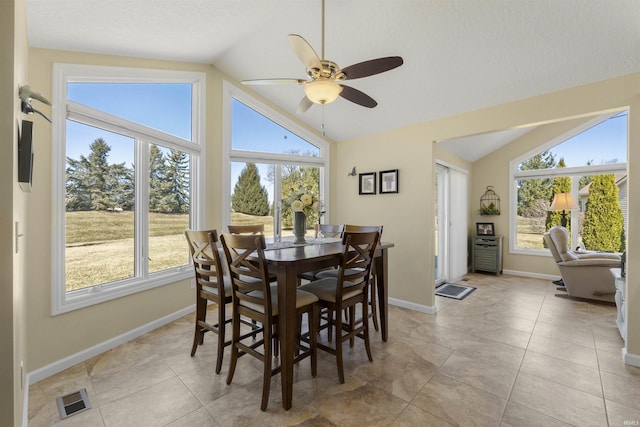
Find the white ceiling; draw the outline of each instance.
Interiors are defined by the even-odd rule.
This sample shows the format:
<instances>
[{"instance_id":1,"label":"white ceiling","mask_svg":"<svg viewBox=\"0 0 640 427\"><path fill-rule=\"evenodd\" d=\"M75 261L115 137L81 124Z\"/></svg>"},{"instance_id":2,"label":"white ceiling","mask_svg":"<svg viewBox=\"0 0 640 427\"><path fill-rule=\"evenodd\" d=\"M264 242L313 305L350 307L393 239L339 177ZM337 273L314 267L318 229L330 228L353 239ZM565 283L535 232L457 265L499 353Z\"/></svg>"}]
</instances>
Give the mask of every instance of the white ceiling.
<instances>
[{"instance_id":1,"label":"white ceiling","mask_svg":"<svg viewBox=\"0 0 640 427\"><path fill-rule=\"evenodd\" d=\"M341 98L323 109L317 104L299 118L318 129L325 123L326 136L338 141L414 124L640 71L640 0L326 0L325 57L343 67L373 58L396 55L404 57L404 65L387 73L347 82L377 100L379 105L373 109L364 108ZM236 80L268 78L305 78L304 67L292 51L287 39L289 33L301 34L321 55L321 0L26 0L29 46L37 47L212 64ZM256 92L293 114L303 94L302 86L252 86ZM494 148L497 139L485 136L486 143L473 138L474 155L459 142L455 145L467 160L475 160ZM498 134L502 145L509 133Z\"/></svg>"}]
</instances>

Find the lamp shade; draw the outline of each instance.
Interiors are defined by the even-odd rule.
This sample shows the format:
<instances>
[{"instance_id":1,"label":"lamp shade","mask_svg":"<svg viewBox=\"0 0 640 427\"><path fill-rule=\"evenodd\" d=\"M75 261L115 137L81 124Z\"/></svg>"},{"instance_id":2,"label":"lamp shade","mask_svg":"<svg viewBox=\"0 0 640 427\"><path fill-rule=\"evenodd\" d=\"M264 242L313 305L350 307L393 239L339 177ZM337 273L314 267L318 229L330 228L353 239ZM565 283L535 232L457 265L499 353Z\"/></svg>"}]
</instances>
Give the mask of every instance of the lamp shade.
<instances>
[{"instance_id":1,"label":"lamp shade","mask_svg":"<svg viewBox=\"0 0 640 427\"><path fill-rule=\"evenodd\" d=\"M313 103L323 104L330 103L336 100L342 90L342 86L330 80L315 80L315 81L305 84L304 89L306 95Z\"/></svg>"},{"instance_id":2,"label":"lamp shade","mask_svg":"<svg viewBox=\"0 0 640 427\"><path fill-rule=\"evenodd\" d=\"M578 209L578 207L570 193L558 193L554 195L553 201L548 211L556 211L573 210Z\"/></svg>"}]
</instances>

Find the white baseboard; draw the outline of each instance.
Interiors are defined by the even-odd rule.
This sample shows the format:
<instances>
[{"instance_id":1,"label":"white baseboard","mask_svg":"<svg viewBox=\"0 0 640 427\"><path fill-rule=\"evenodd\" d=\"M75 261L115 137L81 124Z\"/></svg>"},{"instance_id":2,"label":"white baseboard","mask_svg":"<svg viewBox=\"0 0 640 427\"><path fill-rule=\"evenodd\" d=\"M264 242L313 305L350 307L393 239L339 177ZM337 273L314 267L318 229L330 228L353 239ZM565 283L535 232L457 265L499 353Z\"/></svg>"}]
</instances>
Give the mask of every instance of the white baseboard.
<instances>
[{"instance_id":1,"label":"white baseboard","mask_svg":"<svg viewBox=\"0 0 640 427\"><path fill-rule=\"evenodd\" d=\"M562 277L558 275L552 275L521 271L511 270L503 270L503 274L505 274L517 276L534 278L553 281L554 280L558 280Z\"/></svg>"},{"instance_id":2,"label":"white baseboard","mask_svg":"<svg viewBox=\"0 0 640 427\"><path fill-rule=\"evenodd\" d=\"M389 304L400 307L405 308L412 310L429 314L435 314L437 310L435 306L426 306L394 298L388 298Z\"/></svg>"},{"instance_id":3,"label":"white baseboard","mask_svg":"<svg viewBox=\"0 0 640 427\"><path fill-rule=\"evenodd\" d=\"M85 361L104 352L134 339L184 316L195 311L195 304L170 314L108 340L74 354L28 373L26 377L26 385L34 384L41 380L49 377L63 370Z\"/></svg>"},{"instance_id":4,"label":"white baseboard","mask_svg":"<svg viewBox=\"0 0 640 427\"><path fill-rule=\"evenodd\" d=\"M632 354L627 352L627 350L626 345L622 350L622 358L624 363L628 365L639 367L640 367L640 355Z\"/></svg>"}]
</instances>

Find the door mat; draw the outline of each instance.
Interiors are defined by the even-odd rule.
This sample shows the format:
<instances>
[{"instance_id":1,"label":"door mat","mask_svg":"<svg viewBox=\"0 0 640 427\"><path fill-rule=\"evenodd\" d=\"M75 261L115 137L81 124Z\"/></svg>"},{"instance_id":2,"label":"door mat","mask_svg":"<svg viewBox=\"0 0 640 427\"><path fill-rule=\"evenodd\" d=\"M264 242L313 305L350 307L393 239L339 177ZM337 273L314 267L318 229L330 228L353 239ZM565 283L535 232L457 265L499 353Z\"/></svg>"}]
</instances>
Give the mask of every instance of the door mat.
<instances>
[{"instance_id":1,"label":"door mat","mask_svg":"<svg viewBox=\"0 0 640 427\"><path fill-rule=\"evenodd\" d=\"M477 288L473 287L447 283L442 285L437 288L435 294L439 296L461 300L463 299L471 293Z\"/></svg>"}]
</instances>

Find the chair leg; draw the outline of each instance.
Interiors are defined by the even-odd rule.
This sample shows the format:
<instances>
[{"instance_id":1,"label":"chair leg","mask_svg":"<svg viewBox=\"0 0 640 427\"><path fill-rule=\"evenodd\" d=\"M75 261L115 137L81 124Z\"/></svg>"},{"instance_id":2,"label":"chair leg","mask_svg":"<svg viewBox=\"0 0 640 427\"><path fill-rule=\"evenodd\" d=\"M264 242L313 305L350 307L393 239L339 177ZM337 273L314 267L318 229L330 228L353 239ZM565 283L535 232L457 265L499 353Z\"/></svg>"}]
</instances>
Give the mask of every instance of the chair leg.
<instances>
[{"instance_id":1,"label":"chair leg","mask_svg":"<svg viewBox=\"0 0 640 427\"><path fill-rule=\"evenodd\" d=\"M312 377L317 377L317 335L319 328L320 324L319 311L317 304L314 304L310 313L307 314L311 316L311 319L308 319L309 325L310 346L311 350L311 369Z\"/></svg>"},{"instance_id":2,"label":"chair leg","mask_svg":"<svg viewBox=\"0 0 640 427\"><path fill-rule=\"evenodd\" d=\"M349 307L349 317L348 315L349 328L350 332L355 330L355 305ZM353 348L354 346L355 341L355 337L353 335L349 340L350 347ZM364 317L363 318L363 322L367 321L368 323L368 318ZM364 315L366 313L363 313L363 317Z\"/></svg>"},{"instance_id":3,"label":"chair leg","mask_svg":"<svg viewBox=\"0 0 640 427\"><path fill-rule=\"evenodd\" d=\"M336 317L335 321L336 335L335 340L336 360L338 372L339 382L343 385L345 382L343 362L343 355L342 346L343 342L342 337L342 317L340 312L336 310Z\"/></svg>"},{"instance_id":4,"label":"chair leg","mask_svg":"<svg viewBox=\"0 0 640 427\"><path fill-rule=\"evenodd\" d=\"M366 300L363 304L363 329L364 327L363 333L363 337L365 345L366 352L369 360L371 363L373 360L370 345L369 329L368 314L368 303Z\"/></svg>"},{"instance_id":5,"label":"chair leg","mask_svg":"<svg viewBox=\"0 0 640 427\"><path fill-rule=\"evenodd\" d=\"M371 282L371 290L370 294L371 296L370 300L371 314L373 320L374 330L379 331L378 315L377 304L377 299L376 290L377 292L376 280L374 277Z\"/></svg>"},{"instance_id":6,"label":"chair leg","mask_svg":"<svg viewBox=\"0 0 640 427\"><path fill-rule=\"evenodd\" d=\"M327 308L327 316L328 326L327 333L328 341L331 342L333 338L332 322L333 314L333 310Z\"/></svg>"},{"instance_id":7,"label":"chair leg","mask_svg":"<svg viewBox=\"0 0 640 427\"><path fill-rule=\"evenodd\" d=\"M273 351L272 347L274 338L271 333L273 325L264 325L264 353L263 388L262 395L261 410L265 411L268 405L270 389L270 385L272 374L272 363Z\"/></svg>"},{"instance_id":8,"label":"chair leg","mask_svg":"<svg viewBox=\"0 0 640 427\"><path fill-rule=\"evenodd\" d=\"M206 316L207 300L200 298L198 298L197 302L195 324L194 339L191 352L191 358L195 355L198 345L203 344L204 338L204 332L198 322L206 322Z\"/></svg>"},{"instance_id":9,"label":"chair leg","mask_svg":"<svg viewBox=\"0 0 640 427\"><path fill-rule=\"evenodd\" d=\"M240 333L240 318L236 311L234 307L234 311L232 325L232 335L231 354L231 358L227 380L227 385L231 384L234 374L239 354L239 349L237 345L239 341Z\"/></svg>"},{"instance_id":10,"label":"chair leg","mask_svg":"<svg viewBox=\"0 0 640 427\"><path fill-rule=\"evenodd\" d=\"M219 302L218 307L218 334L217 355L216 366L215 370L216 374L220 374L222 366L224 352L225 342L225 336L226 326L225 317L226 317L224 300Z\"/></svg>"}]
</instances>

